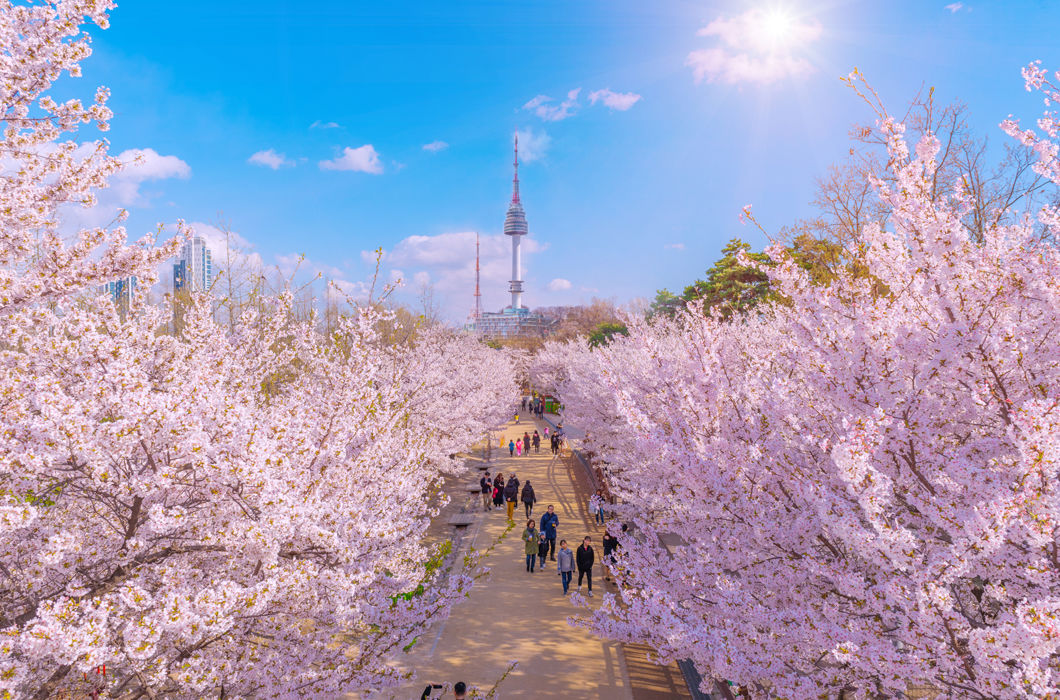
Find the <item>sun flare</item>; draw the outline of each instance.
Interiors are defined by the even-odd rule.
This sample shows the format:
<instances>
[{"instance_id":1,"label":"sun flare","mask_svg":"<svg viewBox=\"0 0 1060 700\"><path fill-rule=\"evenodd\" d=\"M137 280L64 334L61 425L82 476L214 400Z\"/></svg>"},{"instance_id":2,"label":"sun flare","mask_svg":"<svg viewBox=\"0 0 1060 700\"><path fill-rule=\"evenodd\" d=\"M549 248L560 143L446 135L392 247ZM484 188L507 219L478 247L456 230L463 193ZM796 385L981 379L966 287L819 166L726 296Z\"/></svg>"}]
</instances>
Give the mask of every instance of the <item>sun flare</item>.
<instances>
[{"instance_id":1,"label":"sun flare","mask_svg":"<svg viewBox=\"0 0 1060 700\"><path fill-rule=\"evenodd\" d=\"M793 17L783 10L778 9L764 10L760 15L761 19L758 29L758 38L761 49L772 52L778 52L792 47L794 42L795 34L793 30L795 25Z\"/></svg>"}]
</instances>

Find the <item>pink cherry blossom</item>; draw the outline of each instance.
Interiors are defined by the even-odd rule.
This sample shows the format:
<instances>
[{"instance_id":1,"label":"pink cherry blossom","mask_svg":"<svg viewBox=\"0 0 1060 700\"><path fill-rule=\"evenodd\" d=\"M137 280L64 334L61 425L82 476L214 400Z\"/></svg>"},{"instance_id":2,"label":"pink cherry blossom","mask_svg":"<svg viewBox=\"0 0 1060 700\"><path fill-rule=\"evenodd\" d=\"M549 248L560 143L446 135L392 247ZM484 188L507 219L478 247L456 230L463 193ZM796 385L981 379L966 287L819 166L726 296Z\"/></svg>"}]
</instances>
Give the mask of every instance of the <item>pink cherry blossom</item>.
<instances>
[{"instance_id":1,"label":"pink cherry blossom","mask_svg":"<svg viewBox=\"0 0 1060 700\"><path fill-rule=\"evenodd\" d=\"M866 229L860 250L869 276L845 273L821 287L778 245L766 249L776 265L763 268L784 300L728 323L693 309L675 320L633 321L628 336L601 348L552 344L532 369L537 382L560 393L567 423L585 428L587 445L607 471L621 518L637 526L621 540L620 591L583 622L602 636L650 644L663 662L690 657L707 677L746 686L753 697L834 697L846 687L865 697L898 697L912 685L930 684L945 698L1036 698L1060 695L1060 487L1060 251L1034 234L1031 220L993 228L977 243L960 223L968 201L961 191L940 199L929 196L939 141L929 136L909 150L902 125L882 113L879 124L888 147L892 179L875 184L891 219ZM1007 121L1004 130L1036 149L1038 172L1060 185L1051 115L1037 133ZM1057 100L1045 71L1031 70L1026 84ZM1056 240L1060 215L1052 204L1037 214Z\"/></svg>"}]
</instances>

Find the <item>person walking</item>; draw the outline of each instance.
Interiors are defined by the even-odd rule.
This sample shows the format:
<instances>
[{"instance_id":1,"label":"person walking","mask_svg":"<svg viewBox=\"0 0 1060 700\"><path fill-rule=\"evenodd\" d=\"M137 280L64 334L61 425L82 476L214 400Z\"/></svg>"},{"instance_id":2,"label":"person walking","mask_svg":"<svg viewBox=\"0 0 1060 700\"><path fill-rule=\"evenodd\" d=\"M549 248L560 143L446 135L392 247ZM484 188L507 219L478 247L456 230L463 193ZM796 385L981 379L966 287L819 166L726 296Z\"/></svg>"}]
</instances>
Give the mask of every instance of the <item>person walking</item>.
<instances>
[{"instance_id":1,"label":"person walking","mask_svg":"<svg viewBox=\"0 0 1060 700\"><path fill-rule=\"evenodd\" d=\"M539 570L544 571L545 569L545 562L548 556L549 547L547 539L545 537L544 533L539 533L538 546L538 560L539 558L538 566Z\"/></svg>"},{"instance_id":2,"label":"person walking","mask_svg":"<svg viewBox=\"0 0 1060 700\"><path fill-rule=\"evenodd\" d=\"M483 505L483 510L487 511L491 510L491 505L493 490L490 474L487 470L484 475L480 479L480 487Z\"/></svg>"},{"instance_id":3,"label":"person walking","mask_svg":"<svg viewBox=\"0 0 1060 700\"><path fill-rule=\"evenodd\" d=\"M561 540L558 554L557 567L560 576L561 576L564 594L569 593L569 588L575 567L575 560L574 553L567 546L566 540Z\"/></svg>"},{"instance_id":4,"label":"person walking","mask_svg":"<svg viewBox=\"0 0 1060 700\"><path fill-rule=\"evenodd\" d=\"M533 487L528 479L522 489L521 501L522 501L525 507L526 515L525 517L530 518L532 515L533 507L536 502L536 496Z\"/></svg>"},{"instance_id":5,"label":"person walking","mask_svg":"<svg viewBox=\"0 0 1060 700\"><path fill-rule=\"evenodd\" d=\"M594 518L594 523L604 525L603 502L600 488L590 497L588 507L590 513Z\"/></svg>"},{"instance_id":6,"label":"person walking","mask_svg":"<svg viewBox=\"0 0 1060 700\"><path fill-rule=\"evenodd\" d=\"M531 441L530 436L527 431L524 435L523 440L524 454L529 455L530 451Z\"/></svg>"},{"instance_id":7,"label":"person walking","mask_svg":"<svg viewBox=\"0 0 1060 700\"><path fill-rule=\"evenodd\" d=\"M526 571L533 573L535 570L535 563L538 552L538 534L536 529L534 520L530 519L527 524L522 536L526 558Z\"/></svg>"},{"instance_id":8,"label":"person walking","mask_svg":"<svg viewBox=\"0 0 1060 700\"><path fill-rule=\"evenodd\" d=\"M541 439L540 435L537 430L535 430L532 437L532 442L535 454L539 453Z\"/></svg>"},{"instance_id":9,"label":"person walking","mask_svg":"<svg viewBox=\"0 0 1060 700\"><path fill-rule=\"evenodd\" d=\"M547 508L546 513L542 515L540 522L540 529L542 533L548 541L550 546L550 558L555 562L556 539L559 520L554 507L551 503Z\"/></svg>"},{"instance_id":10,"label":"person walking","mask_svg":"<svg viewBox=\"0 0 1060 700\"><path fill-rule=\"evenodd\" d=\"M515 445L514 441L509 440L508 447L510 454L510 456L514 456L515 449Z\"/></svg>"},{"instance_id":11,"label":"person walking","mask_svg":"<svg viewBox=\"0 0 1060 700\"><path fill-rule=\"evenodd\" d=\"M547 439L548 438L550 434L548 425L544 429L544 435Z\"/></svg>"},{"instance_id":12,"label":"person walking","mask_svg":"<svg viewBox=\"0 0 1060 700\"><path fill-rule=\"evenodd\" d=\"M509 479L504 489L504 499L506 503L508 521L514 521L514 511L519 494L518 484L513 475Z\"/></svg>"},{"instance_id":13,"label":"person walking","mask_svg":"<svg viewBox=\"0 0 1060 700\"><path fill-rule=\"evenodd\" d=\"M583 541L576 551L575 558L578 571L578 589L580 593L584 576L587 580L589 597L593 597L592 588L592 570L595 560L595 553L591 543L591 537L586 536Z\"/></svg>"},{"instance_id":14,"label":"person walking","mask_svg":"<svg viewBox=\"0 0 1060 700\"><path fill-rule=\"evenodd\" d=\"M615 561L614 555L617 547L617 539L605 530L602 539L602 543L605 572L605 581L610 581L610 567L614 565Z\"/></svg>"}]
</instances>

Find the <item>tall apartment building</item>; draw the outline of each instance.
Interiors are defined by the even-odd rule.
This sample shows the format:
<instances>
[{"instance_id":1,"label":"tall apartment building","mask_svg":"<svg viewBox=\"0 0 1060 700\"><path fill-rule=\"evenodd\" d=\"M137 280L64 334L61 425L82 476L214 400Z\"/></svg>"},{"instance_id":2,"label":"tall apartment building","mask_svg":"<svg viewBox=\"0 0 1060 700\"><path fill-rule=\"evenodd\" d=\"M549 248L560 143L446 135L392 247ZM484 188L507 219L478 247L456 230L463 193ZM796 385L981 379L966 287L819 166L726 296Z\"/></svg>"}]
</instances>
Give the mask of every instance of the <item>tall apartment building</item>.
<instances>
[{"instance_id":1,"label":"tall apartment building","mask_svg":"<svg viewBox=\"0 0 1060 700\"><path fill-rule=\"evenodd\" d=\"M114 303L126 309L131 308L132 300L137 288L137 279L134 275L106 283L100 287L100 293L109 295Z\"/></svg>"},{"instance_id":2,"label":"tall apartment building","mask_svg":"<svg viewBox=\"0 0 1060 700\"><path fill-rule=\"evenodd\" d=\"M179 291L200 292L208 290L213 279L212 260L212 254L206 243L205 239L199 236L195 236L182 245L179 261L173 265L173 288L175 292Z\"/></svg>"}]
</instances>

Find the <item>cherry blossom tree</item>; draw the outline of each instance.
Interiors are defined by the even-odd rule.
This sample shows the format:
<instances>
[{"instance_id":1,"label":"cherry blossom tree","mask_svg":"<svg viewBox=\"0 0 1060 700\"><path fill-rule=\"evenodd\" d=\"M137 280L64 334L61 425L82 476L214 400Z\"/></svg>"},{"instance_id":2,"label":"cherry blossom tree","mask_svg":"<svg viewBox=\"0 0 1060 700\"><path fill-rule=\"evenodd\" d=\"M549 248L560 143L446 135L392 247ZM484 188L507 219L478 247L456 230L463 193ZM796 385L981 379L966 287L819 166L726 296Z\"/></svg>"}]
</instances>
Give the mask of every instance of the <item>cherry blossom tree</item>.
<instances>
[{"instance_id":1,"label":"cherry blossom tree","mask_svg":"<svg viewBox=\"0 0 1060 700\"><path fill-rule=\"evenodd\" d=\"M422 536L442 502L436 497L443 467L453 471L452 454L470 446L515 400L514 372L508 355L461 336L430 336L409 348L380 342L378 312L369 308L337 321L327 335L296 313L290 292L266 299L232 323L217 324L209 295L192 295L177 334L168 332L173 304L121 309L93 293L97 283L132 274L150 285L153 269L175 251L175 240L156 248L151 237L129 246L122 228L82 230L70 242L59 231L60 208L94 204L93 194L119 166L103 141L88 144L57 140L88 121L106 129L105 90L91 107L51 101L46 92L61 73L78 74L78 63L89 54L84 17L105 28L110 1L56 0L18 5L0 0L0 91L5 129L0 149L0 451L0 697L52 697L105 663L107 692L114 697L319 697L383 687L402 681L389 662L469 587L467 566L426 565L436 556Z\"/></svg>"},{"instance_id":2,"label":"cherry blossom tree","mask_svg":"<svg viewBox=\"0 0 1060 700\"><path fill-rule=\"evenodd\" d=\"M674 319L636 324L605 348L551 347L536 370L560 391L568 421L586 428L588 445L607 462L623 515L638 533L620 536L619 591L585 622L603 636L650 643L663 661L690 657L708 677L743 685L751 697L902 696L914 685L929 685L946 698L1038 698L1060 694L1060 333L1060 253L1034 227L1060 232L1060 212L1051 206L973 238L961 221L970 206L966 190L930 197L939 141L928 134L909 152L901 125L881 111L878 126L888 146L890 175L873 183L890 216L886 226L866 225L858 252L869 274L843 272L822 287L779 246L766 248L773 264L762 268L780 299L729 321L693 310ZM1002 127L1038 153L1035 171L1060 185L1056 115L1048 111L1031 131L1008 119ZM1048 105L1060 99L1053 79L1035 63L1025 71L1028 88L1045 90Z\"/></svg>"}]
</instances>

